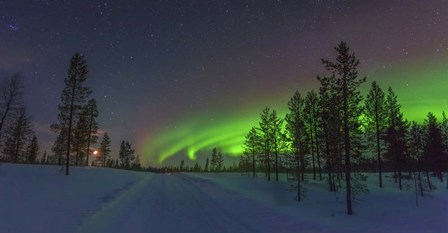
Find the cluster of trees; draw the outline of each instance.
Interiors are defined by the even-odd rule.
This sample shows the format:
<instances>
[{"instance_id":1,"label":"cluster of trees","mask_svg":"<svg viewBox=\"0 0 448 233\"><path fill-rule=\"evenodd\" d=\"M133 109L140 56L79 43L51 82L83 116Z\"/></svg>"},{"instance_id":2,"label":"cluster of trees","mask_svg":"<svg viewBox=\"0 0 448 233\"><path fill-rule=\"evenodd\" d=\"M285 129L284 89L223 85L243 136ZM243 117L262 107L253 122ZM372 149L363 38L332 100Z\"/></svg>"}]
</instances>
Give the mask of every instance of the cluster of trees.
<instances>
[{"instance_id":1,"label":"cluster of trees","mask_svg":"<svg viewBox=\"0 0 448 233\"><path fill-rule=\"evenodd\" d=\"M82 166L86 166L90 165L97 166L127 169L140 169L140 165L139 158L134 156L134 151L131 147L130 143L126 141L122 141L119 154L119 158L115 159L111 158L111 150L110 148L111 140L107 132L104 133L99 149L94 149L94 145L98 142L98 135L99 127L97 120L99 113L95 99L88 99L92 92L92 90L84 84L87 79L88 71L87 61L83 55L77 53L71 58L67 76L64 81L65 86L61 94L61 100L58 106L59 111L57 121L51 125L51 130L58 134L52 148L52 155L47 156L45 152L41 160L42 163L63 165L61 164L65 164L65 174L69 176L69 168L71 165ZM90 157L95 152L97 156L95 159L89 161Z\"/></svg>"},{"instance_id":2,"label":"cluster of trees","mask_svg":"<svg viewBox=\"0 0 448 233\"><path fill-rule=\"evenodd\" d=\"M269 181L273 172L277 182L279 172L285 169L287 173L291 172L296 183L298 201L305 195L300 183L305 181L307 171L312 172L312 179L321 179L326 178L331 192L338 192L341 188L345 188L347 212L350 216L353 212L352 207L353 195L367 191L364 175L360 173L374 170L379 173L378 186L383 187L382 171L393 171L398 187L402 188L402 172L408 172L414 177L421 179L420 172L426 172L427 178L432 171L443 182L442 172L448 168L448 123L444 112L441 125L432 113L428 113L427 120L422 124L407 121L403 116L400 105L393 90L389 87L386 95L377 83L373 82L367 97L363 97L358 89L366 81L366 77L359 77L357 68L360 62L350 50L346 43L342 42L335 49L338 55L334 61L322 59L322 64L330 73L326 76L317 76L321 86L317 92L312 90L304 96L297 90L288 103L288 112L284 118L279 117L276 111L266 108L261 112L259 125L250 129L243 146L244 152L239 164L240 169L255 178L257 172L264 172ZM428 177L427 182L431 188ZM422 184L419 189L423 190Z\"/></svg>"},{"instance_id":3,"label":"cluster of trees","mask_svg":"<svg viewBox=\"0 0 448 233\"><path fill-rule=\"evenodd\" d=\"M131 148L131 144L127 141L122 141L120 146L119 157L120 165L119 163L120 168L129 169L139 170L141 169L140 160L138 155L136 156L134 155L135 151L135 150Z\"/></svg>"},{"instance_id":4,"label":"cluster of trees","mask_svg":"<svg viewBox=\"0 0 448 233\"><path fill-rule=\"evenodd\" d=\"M57 121L51 125L51 129L58 134L57 138L52 148L54 155L50 160L53 164L56 160L58 165L66 163L65 174L69 176L69 165L89 165L89 157L93 151L91 145L97 142L97 132L99 128L96 119L99 116L95 99L88 99L93 90L83 84L87 81L88 67L87 62L83 55L77 53L71 58L67 76L64 81L65 86L61 94L61 101L58 107L58 114Z\"/></svg>"},{"instance_id":5,"label":"cluster of trees","mask_svg":"<svg viewBox=\"0 0 448 233\"><path fill-rule=\"evenodd\" d=\"M181 160L181 164L180 164L179 168L171 167L167 167L166 170L172 172L180 171L181 172L229 172L238 171L239 167L235 164L226 168L224 165L224 159L222 153L215 148L212 149L211 160L207 158L203 169L196 161L195 166L191 167L185 166L185 164L184 160Z\"/></svg>"},{"instance_id":6,"label":"cluster of trees","mask_svg":"<svg viewBox=\"0 0 448 233\"><path fill-rule=\"evenodd\" d=\"M69 169L70 165L83 166L91 165L117 168L141 170L139 157L134 155L134 151L128 141L123 141L120 147L119 158L115 159L111 158L110 138L107 132L104 133L99 149L94 149L94 145L97 143L99 127L97 120L99 113L95 99L88 99L93 91L85 85L88 73L87 61L83 55L77 53L71 58L67 76L64 80L65 86L61 94L58 110L57 122L53 123L50 127L53 132L57 133L57 137L51 149L53 154L47 155L46 150L39 159L39 147L36 135L32 128L31 120L26 111L23 99L24 87L21 77L17 74L3 80L0 84L0 150L1 154L0 161L18 163L35 163L65 165L65 174L69 176ZM92 161L88 161L94 150L98 156Z\"/></svg>"},{"instance_id":7,"label":"cluster of trees","mask_svg":"<svg viewBox=\"0 0 448 233\"><path fill-rule=\"evenodd\" d=\"M23 99L24 91L24 86L23 81L20 75L16 74L11 77L3 79L0 84L0 148L1 154L0 161L18 163L35 163L39 152L39 148L37 138L33 129L30 116L26 111Z\"/></svg>"}]
</instances>

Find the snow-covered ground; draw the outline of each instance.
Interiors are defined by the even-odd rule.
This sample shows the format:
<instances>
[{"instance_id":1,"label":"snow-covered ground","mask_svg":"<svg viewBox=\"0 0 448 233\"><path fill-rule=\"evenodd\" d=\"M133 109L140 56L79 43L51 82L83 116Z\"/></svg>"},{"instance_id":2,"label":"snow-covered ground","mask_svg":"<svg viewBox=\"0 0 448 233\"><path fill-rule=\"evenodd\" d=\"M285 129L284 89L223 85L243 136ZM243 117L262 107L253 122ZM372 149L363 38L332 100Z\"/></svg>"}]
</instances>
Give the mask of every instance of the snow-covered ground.
<instances>
[{"instance_id":1,"label":"snow-covered ground","mask_svg":"<svg viewBox=\"0 0 448 233\"><path fill-rule=\"evenodd\" d=\"M305 185L309 191L304 201L299 203L294 199L295 193L289 189L289 184L285 182L268 182L261 178L253 179L236 174L162 174L144 173L98 168L72 168L72 173L68 178L60 172L60 167L52 166L1 164L0 169L0 232L177 232L340 232L447 232L448 220L448 193L443 183L435 182L438 189L429 196L418 200L420 205L416 208L414 190L398 191L390 179L386 179L386 187L381 190L376 187L375 175L370 175L369 183L370 193L360 195L354 205L355 216L345 215L343 192L339 198L327 191L326 183L313 181Z\"/></svg>"}]
</instances>

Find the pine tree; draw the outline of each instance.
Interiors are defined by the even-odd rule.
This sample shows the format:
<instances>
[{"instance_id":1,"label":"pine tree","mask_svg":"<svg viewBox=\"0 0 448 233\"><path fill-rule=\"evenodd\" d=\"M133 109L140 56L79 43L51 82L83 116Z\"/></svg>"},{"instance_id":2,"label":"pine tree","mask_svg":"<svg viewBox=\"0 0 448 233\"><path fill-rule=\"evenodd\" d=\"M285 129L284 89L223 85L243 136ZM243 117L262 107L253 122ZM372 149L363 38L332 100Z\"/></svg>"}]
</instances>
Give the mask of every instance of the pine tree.
<instances>
[{"instance_id":1,"label":"pine tree","mask_svg":"<svg viewBox=\"0 0 448 233\"><path fill-rule=\"evenodd\" d=\"M300 202L302 194L301 183L303 179L303 174L305 163L304 164L305 148L305 140L304 136L305 126L303 119L304 115L304 100L301 95L297 90L289 101L288 104L289 113L285 117L287 124L286 128L289 134L289 137L292 143L293 151L293 155L291 163L294 167L297 180L298 201Z\"/></svg>"},{"instance_id":2,"label":"pine tree","mask_svg":"<svg viewBox=\"0 0 448 233\"><path fill-rule=\"evenodd\" d=\"M27 149L28 158L28 162L31 163L35 163L39 153L39 147L38 143L37 138L34 134L31 140L31 143L29 145Z\"/></svg>"},{"instance_id":3,"label":"pine tree","mask_svg":"<svg viewBox=\"0 0 448 233\"><path fill-rule=\"evenodd\" d=\"M246 135L245 140L243 147L243 149L246 154L251 156L252 160L251 165L252 163L252 177L255 178L256 174L256 156L259 152L260 138L255 127L252 127L248 134Z\"/></svg>"},{"instance_id":4,"label":"pine tree","mask_svg":"<svg viewBox=\"0 0 448 233\"><path fill-rule=\"evenodd\" d=\"M275 156L275 169L276 181L280 180L279 179L278 175L279 171L279 157L281 141L282 129L283 121L279 116L278 118L277 113L274 109L271 113L269 121L271 124L270 128L271 128L272 148L272 150Z\"/></svg>"},{"instance_id":5,"label":"pine tree","mask_svg":"<svg viewBox=\"0 0 448 233\"><path fill-rule=\"evenodd\" d=\"M61 102L58 107L59 112L58 117L58 122L52 125L52 129L60 134L66 134L60 137L66 144L64 152L65 154L66 163L65 174L69 176L70 156L72 149L73 130L74 122L91 91L89 88L83 86L83 84L86 80L88 72L87 63L83 55L76 53L71 59L67 77L64 81L65 85L61 95Z\"/></svg>"},{"instance_id":6,"label":"pine tree","mask_svg":"<svg viewBox=\"0 0 448 233\"><path fill-rule=\"evenodd\" d=\"M382 150L380 140L384 135L386 126L386 111L385 104L386 104L384 92L382 90L375 81L372 84L371 90L367 96L365 103L365 116L367 123L366 129L368 134L375 134L376 148L379 179L379 187L382 188L382 169L381 152Z\"/></svg>"},{"instance_id":7,"label":"pine tree","mask_svg":"<svg viewBox=\"0 0 448 233\"><path fill-rule=\"evenodd\" d=\"M322 134L321 136L324 143L323 148L325 160L325 165L328 175L328 181L330 192L336 192L337 188L335 179L337 174L342 173L341 142L341 126L340 117L341 113L340 100L340 95L334 90L332 82L334 82L334 78L323 77L317 76L317 78L320 82L321 85L319 91L320 96L319 100L320 114L320 122L322 130Z\"/></svg>"},{"instance_id":8,"label":"pine tree","mask_svg":"<svg viewBox=\"0 0 448 233\"><path fill-rule=\"evenodd\" d=\"M103 136L103 138L100 144L100 148L99 151L100 155L99 158L101 162L103 167L107 166L106 165L106 160L107 162L110 158L110 151L111 153L110 145L111 141L109 136L107 132L105 132Z\"/></svg>"},{"instance_id":9,"label":"pine tree","mask_svg":"<svg viewBox=\"0 0 448 233\"><path fill-rule=\"evenodd\" d=\"M394 173L395 181L398 181L399 189L402 190L402 173L403 165L405 160L406 134L406 122L403 118L403 115L401 111L401 105L398 103L397 98L391 87L389 87L386 102L387 118L388 124L386 140L387 144L387 150L386 155L392 162L394 169Z\"/></svg>"},{"instance_id":10,"label":"pine tree","mask_svg":"<svg viewBox=\"0 0 448 233\"><path fill-rule=\"evenodd\" d=\"M322 179L319 148L318 133L318 121L319 117L318 110L318 103L319 99L315 91L313 90L308 92L305 98L304 118L304 122L306 126L308 143L310 148L312 159L313 179L316 179L316 163L317 165L317 171L319 174L320 181Z\"/></svg>"},{"instance_id":11,"label":"pine tree","mask_svg":"<svg viewBox=\"0 0 448 233\"><path fill-rule=\"evenodd\" d=\"M410 123L409 133L409 137L408 142L409 140L409 148L408 148L410 155L415 161L415 165L414 172L414 176L418 181L419 182L415 185L418 185L417 192L418 193L423 197L424 193L421 176L422 166L422 162L424 146L424 139L425 135L424 128L422 125L416 124L418 123L414 121Z\"/></svg>"},{"instance_id":12,"label":"pine tree","mask_svg":"<svg viewBox=\"0 0 448 233\"><path fill-rule=\"evenodd\" d=\"M429 112L425 121L426 129L426 136L424 152L425 165L427 174L431 171L438 177L441 182L443 182L443 178L442 171L446 166L446 159L444 159L444 156L441 131L438 124L435 116L433 113Z\"/></svg>"},{"instance_id":13,"label":"pine tree","mask_svg":"<svg viewBox=\"0 0 448 233\"><path fill-rule=\"evenodd\" d=\"M355 142L355 138L351 136L351 131L359 129L359 122L358 120L361 114L359 103L361 102L362 98L357 88L367 79L365 78L359 78L357 68L359 64L359 60L355 57L354 53L350 53L350 49L345 42L341 42L335 49L338 53L335 63L329 60L322 59L322 62L328 71L329 70L335 78L334 88L342 93L342 111L344 155L344 167L346 187L347 215L353 215L352 206L351 173L352 167L351 169L352 146Z\"/></svg>"},{"instance_id":14,"label":"pine tree","mask_svg":"<svg viewBox=\"0 0 448 233\"><path fill-rule=\"evenodd\" d=\"M261 120L259 123L259 129L261 133L261 138L262 146L264 154L264 158L262 158L265 166L265 170L268 181L270 181L271 169L270 157L272 148L272 125L270 115L271 117L271 111L270 109L266 107L262 112L260 115Z\"/></svg>"}]
</instances>

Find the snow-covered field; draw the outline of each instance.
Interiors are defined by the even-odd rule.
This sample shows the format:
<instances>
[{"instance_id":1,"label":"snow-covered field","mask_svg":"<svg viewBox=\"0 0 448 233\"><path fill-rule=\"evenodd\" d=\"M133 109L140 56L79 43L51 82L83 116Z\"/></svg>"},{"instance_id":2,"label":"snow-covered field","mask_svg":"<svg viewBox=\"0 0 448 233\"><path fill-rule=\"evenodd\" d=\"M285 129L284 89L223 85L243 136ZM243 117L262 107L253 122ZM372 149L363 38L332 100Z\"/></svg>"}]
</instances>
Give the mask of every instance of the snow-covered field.
<instances>
[{"instance_id":1,"label":"snow-covered field","mask_svg":"<svg viewBox=\"0 0 448 233\"><path fill-rule=\"evenodd\" d=\"M144 173L98 168L72 168L72 173L68 178L60 172L60 167L54 166L2 164L0 168L0 232L177 232L357 232L448 232L448 193L444 184L433 180L438 189L427 197L418 199L420 205L416 208L414 190L398 191L390 179L386 179L386 187L381 190L376 187L376 175L370 175L369 183L370 193L360 195L354 205L355 216L345 215L345 203L343 193L339 193L339 199L332 193L328 192L325 183L312 181L305 185L308 190L307 196L304 201L299 203L294 199L295 195L286 182L268 182L261 178L255 180L238 174L162 174Z\"/></svg>"}]
</instances>

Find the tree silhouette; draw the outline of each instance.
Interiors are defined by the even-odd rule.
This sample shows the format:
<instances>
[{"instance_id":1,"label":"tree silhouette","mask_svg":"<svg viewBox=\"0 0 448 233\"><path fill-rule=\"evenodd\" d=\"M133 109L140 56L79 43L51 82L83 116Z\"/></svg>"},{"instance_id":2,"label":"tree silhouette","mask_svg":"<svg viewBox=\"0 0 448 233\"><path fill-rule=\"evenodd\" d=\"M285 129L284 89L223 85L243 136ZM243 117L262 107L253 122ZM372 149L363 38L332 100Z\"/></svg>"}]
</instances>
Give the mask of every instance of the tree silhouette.
<instances>
[{"instance_id":1,"label":"tree silhouette","mask_svg":"<svg viewBox=\"0 0 448 233\"><path fill-rule=\"evenodd\" d=\"M110 145L111 141L109 136L107 132L106 131L103 135L102 142L101 140L99 152L100 154L99 158L101 162L103 167L104 167L108 164L105 163L110 159L110 151L111 153Z\"/></svg>"},{"instance_id":2,"label":"tree silhouette","mask_svg":"<svg viewBox=\"0 0 448 233\"><path fill-rule=\"evenodd\" d=\"M59 141L62 143L66 143L65 149L63 151L66 155L66 161L65 174L69 176L70 156L72 148L73 131L74 119L76 119L87 98L90 94L91 90L83 85L87 78L88 71L86 60L83 55L76 53L71 59L67 77L64 81L65 85L61 95L61 102L58 107L59 112L58 117L58 122L52 125L52 129L60 134Z\"/></svg>"},{"instance_id":3,"label":"tree silhouette","mask_svg":"<svg viewBox=\"0 0 448 233\"><path fill-rule=\"evenodd\" d=\"M338 54L335 62L326 59L322 59L322 62L326 69L330 71L335 79L334 88L342 93L342 112L344 156L344 167L346 187L347 215L353 215L352 206L351 173L351 160L352 146L355 142L356 138L351 136L351 131L359 129L359 124L358 120L361 114L359 104L362 98L357 88L367 79L365 78L359 78L357 68L359 64L359 60L355 57L354 53L350 53L350 49L345 42L341 42L338 47L335 48Z\"/></svg>"},{"instance_id":4,"label":"tree silhouette","mask_svg":"<svg viewBox=\"0 0 448 233\"><path fill-rule=\"evenodd\" d=\"M250 131L248 133L245 138L245 141L243 147L244 151L247 155L251 155L252 159L250 160L252 160L251 165L252 163L252 177L255 178L256 174L256 155L258 154L260 142L260 138L255 127L252 127Z\"/></svg>"},{"instance_id":5,"label":"tree silhouette","mask_svg":"<svg viewBox=\"0 0 448 233\"><path fill-rule=\"evenodd\" d=\"M374 80L371 87L371 88L367 97L365 101L365 116L367 123L366 130L367 128L367 133L375 133L376 146L379 181L379 187L382 187L382 172L381 149L382 151L380 140L384 133L386 126L386 120L385 96L382 90Z\"/></svg>"},{"instance_id":6,"label":"tree silhouette","mask_svg":"<svg viewBox=\"0 0 448 233\"><path fill-rule=\"evenodd\" d=\"M386 103L386 108L388 112L388 124L387 135L386 140L388 145L386 155L392 161L394 169L394 173L395 181L398 181L399 189L402 190L402 172L404 160L406 143L405 139L406 133L406 122L403 118L403 115L401 111L401 106L402 105L398 104L397 97L391 87L389 87L388 92Z\"/></svg>"},{"instance_id":7,"label":"tree silhouette","mask_svg":"<svg viewBox=\"0 0 448 233\"><path fill-rule=\"evenodd\" d=\"M294 151L291 163L294 167L295 173L297 180L298 201L300 202L302 194L301 185L301 181L303 180L304 172L305 141L304 134L305 130L305 126L303 118L304 114L304 100L301 95L297 90L288 102L288 106L289 112L285 118L287 124L286 128L289 134L289 137L292 143L293 151Z\"/></svg>"}]
</instances>

